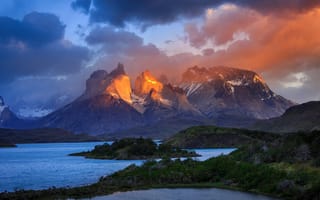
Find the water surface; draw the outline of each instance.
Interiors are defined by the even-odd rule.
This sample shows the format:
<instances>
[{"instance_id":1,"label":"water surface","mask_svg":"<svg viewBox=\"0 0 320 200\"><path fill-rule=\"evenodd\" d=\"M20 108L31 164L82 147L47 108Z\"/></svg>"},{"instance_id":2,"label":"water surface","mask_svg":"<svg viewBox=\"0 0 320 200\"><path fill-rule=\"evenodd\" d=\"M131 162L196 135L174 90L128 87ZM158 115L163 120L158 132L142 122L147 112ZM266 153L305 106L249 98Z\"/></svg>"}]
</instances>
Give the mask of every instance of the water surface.
<instances>
[{"instance_id":1,"label":"water surface","mask_svg":"<svg viewBox=\"0 0 320 200\"><path fill-rule=\"evenodd\" d=\"M97 182L101 176L107 175L124 168L132 164L140 165L144 161L130 160L108 160L86 159L82 157L72 156L68 156L68 154L78 152L85 151L93 149L95 145L102 144L102 142L87 142L83 143L54 143L32 144L18 144L18 148L0 148L0 191L13 191L19 189L44 189L55 186L56 187L64 187L68 186L72 187L85 185ZM200 160L204 160L208 158L222 154L227 154L235 149L200 149L195 151L204 156L196 159Z\"/></svg>"},{"instance_id":2,"label":"water surface","mask_svg":"<svg viewBox=\"0 0 320 200\"><path fill-rule=\"evenodd\" d=\"M191 189L186 188L182 189L155 189L145 190L126 192L120 192L112 194L112 195L96 197L92 198L92 200L124 200L128 199L133 200L161 200L165 199L170 200L225 200L276 200L273 198L269 197L255 194L236 191L221 189L212 188L204 189Z\"/></svg>"}]
</instances>

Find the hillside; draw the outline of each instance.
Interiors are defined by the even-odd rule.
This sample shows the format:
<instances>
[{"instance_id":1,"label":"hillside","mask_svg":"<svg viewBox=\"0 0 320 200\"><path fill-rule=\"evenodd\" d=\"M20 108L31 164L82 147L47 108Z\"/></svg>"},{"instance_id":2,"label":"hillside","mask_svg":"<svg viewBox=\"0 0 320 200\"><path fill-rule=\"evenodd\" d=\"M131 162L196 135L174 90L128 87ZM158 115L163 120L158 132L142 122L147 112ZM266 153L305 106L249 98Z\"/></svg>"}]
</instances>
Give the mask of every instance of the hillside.
<instances>
[{"instance_id":1,"label":"hillside","mask_svg":"<svg viewBox=\"0 0 320 200\"><path fill-rule=\"evenodd\" d=\"M301 132L299 133L293 133L282 135L281 137L277 138L272 141L260 143L251 143L247 146L243 146L238 152L234 153L234 158L241 160L258 164L263 163L295 163L300 164L302 163L316 167L320 167L320 131L312 131L314 132L306 133Z\"/></svg>"},{"instance_id":2,"label":"hillside","mask_svg":"<svg viewBox=\"0 0 320 200\"><path fill-rule=\"evenodd\" d=\"M26 130L10 129L0 129L0 138L8 143L14 144L21 143L41 143L62 142L80 142L95 141L99 141L98 138L84 134L74 134L65 130L61 129L47 128L44 128L40 129L30 129Z\"/></svg>"},{"instance_id":3,"label":"hillside","mask_svg":"<svg viewBox=\"0 0 320 200\"><path fill-rule=\"evenodd\" d=\"M253 131L244 129L230 128L225 128L213 126L194 126L196 127L191 127L180 132L165 141L165 143L178 147L183 148L208 148L239 147L248 144L252 142L266 141L270 141L280 136L279 135L258 131Z\"/></svg>"},{"instance_id":4,"label":"hillside","mask_svg":"<svg viewBox=\"0 0 320 200\"><path fill-rule=\"evenodd\" d=\"M266 120L260 120L249 129L270 131L273 132L281 132L283 133L288 132L307 131L320 130L320 101L313 101L309 102L294 106L293 106L286 110L284 114L279 117L274 118Z\"/></svg>"}]
</instances>

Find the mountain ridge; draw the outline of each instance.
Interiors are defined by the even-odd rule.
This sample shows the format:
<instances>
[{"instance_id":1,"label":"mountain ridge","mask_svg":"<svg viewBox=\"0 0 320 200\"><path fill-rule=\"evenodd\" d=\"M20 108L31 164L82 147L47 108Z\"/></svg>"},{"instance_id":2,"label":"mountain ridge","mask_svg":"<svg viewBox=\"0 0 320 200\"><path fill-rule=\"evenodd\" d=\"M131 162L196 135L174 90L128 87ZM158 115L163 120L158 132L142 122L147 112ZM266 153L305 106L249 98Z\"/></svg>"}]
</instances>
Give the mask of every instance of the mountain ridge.
<instances>
[{"instance_id":1,"label":"mountain ridge","mask_svg":"<svg viewBox=\"0 0 320 200\"><path fill-rule=\"evenodd\" d=\"M284 133L288 132L303 131L312 132L310 131L320 130L320 101L312 101L301 104L293 106L287 109L281 116L265 120L261 120L257 122L249 128L257 130L267 130L273 132L279 132Z\"/></svg>"},{"instance_id":2,"label":"mountain ridge","mask_svg":"<svg viewBox=\"0 0 320 200\"><path fill-rule=\"evenodd\" d=\"M92 73L86 82L86 87L83 93L76 100L40 119L33 124L33 128L40 127L61 128L78 133L100 134L114 136L119 132L134 130L136 135L153 135L151 131L142 127L157 127L167 132L162 134L167 136L191 125L210 125L244 127L258 119L264 119L280 115L294 103L274 93L257 73L251 71L225 67L200 68L196 66L189 68L183 73L181 83L174 85L167 81L163 82L155 77L147 70L139 74L132 85L130 78L126 73L123 66L120 62L117 67L109 73L104 70L98 70ZM177 121L180 126L173 126L171 121ZM158 127L157 123L161 123L162 127ZM127 135L123 133L121 137Z\"/></svg>"}]
</instances>

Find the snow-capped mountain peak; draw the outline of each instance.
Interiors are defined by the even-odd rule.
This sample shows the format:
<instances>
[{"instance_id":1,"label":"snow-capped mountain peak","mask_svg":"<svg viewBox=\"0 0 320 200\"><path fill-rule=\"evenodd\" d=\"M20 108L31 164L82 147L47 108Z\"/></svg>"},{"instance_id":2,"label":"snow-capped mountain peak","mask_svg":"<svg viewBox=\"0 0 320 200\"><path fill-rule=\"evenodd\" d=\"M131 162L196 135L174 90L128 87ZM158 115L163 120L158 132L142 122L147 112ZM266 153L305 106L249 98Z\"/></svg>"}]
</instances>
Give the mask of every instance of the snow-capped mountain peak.
<instances>
[{"instance_id":1,"label":"snow-capped mountain peak","mask_svg":"<svg viewBox=\"0 0 320 200\"><path fill-rule=\"evenodd\" d=\"M195 66L188 69L186 71L182 76L182 80L179 86L184 90L190 102L194 105L202 112L209 116L214 116L218 113L225 113L225 115L234 115L245 116L253 118L268 118L276 116L283 113L285 109L294 104L293 103L275 94L268 86L261 76L254 72L235 68L225 67L220 67L203 68Z\"/></svg>"}]
</instances>

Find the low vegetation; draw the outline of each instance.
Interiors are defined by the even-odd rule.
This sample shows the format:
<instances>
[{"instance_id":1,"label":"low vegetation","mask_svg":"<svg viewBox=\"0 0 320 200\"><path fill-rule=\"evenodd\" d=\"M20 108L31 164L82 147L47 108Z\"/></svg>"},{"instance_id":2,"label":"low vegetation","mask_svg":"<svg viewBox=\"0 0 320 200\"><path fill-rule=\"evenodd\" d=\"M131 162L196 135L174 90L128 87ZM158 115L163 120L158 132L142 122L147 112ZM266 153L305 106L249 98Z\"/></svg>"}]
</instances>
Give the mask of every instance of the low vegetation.
<instances>
[{"instance_id":1,"label":"low vegetation","mask_svg":"<svg viewBox=\"0 0 320 200\"><path fill-rule=\"evenodd\" d=\"M260 131L255 131L243 129L231 128L225 128L213 126L195 126L181 131L177 134L166 140L165 143L169 144L176 147L185 148L221 148L240 147L247 144L254 142L267 141L271 141L275 139L281 137L278 135L264 132Z\"/></svg>"},{"instance_id":2,"label":"low vegetation","mask_svg":"<svg viewBox=\"0 0 320 200\"><path fill-rule=\"evenodd\" d=\"M7 141L0 139L0 148L17 147L16 146L16 145Z\"/></svg>"},{"instance_id":3,"label":"low vegetation","mask_svg":"<svg viewBox=\"0 0 320 200\"><path fill-rule=\"evenodd\" d=\"M85 156L86 158L103 159L133 160L150 159L163 158L170 157L168 158L188 157L192 157L199 156L195 152L191 151L183 150L179 148L175 148L168 144L161 144L158 146L152 139L136 138L124 138L126 139L117 140L110 145L106 143L102 145L97 145L92 151L69 154L72 156Z\"/></svg>"},{"instance_id":4,"label":"low vegetation","mask_svg":"<svg viewBox=\"0 0 320 200\"><path fill-rule=\"evenodd\" d=\"M302 133L288 134L281 137L270 142L252 143L248 145L241 148L241 151L237 151L233 156L238 160L240 160L258 164L263 163L277 163L284 162L288 164L304 165L309 166L316 167L320 167L320 131L314 131L309 133Z\"/></svg>"}]
</instances>

